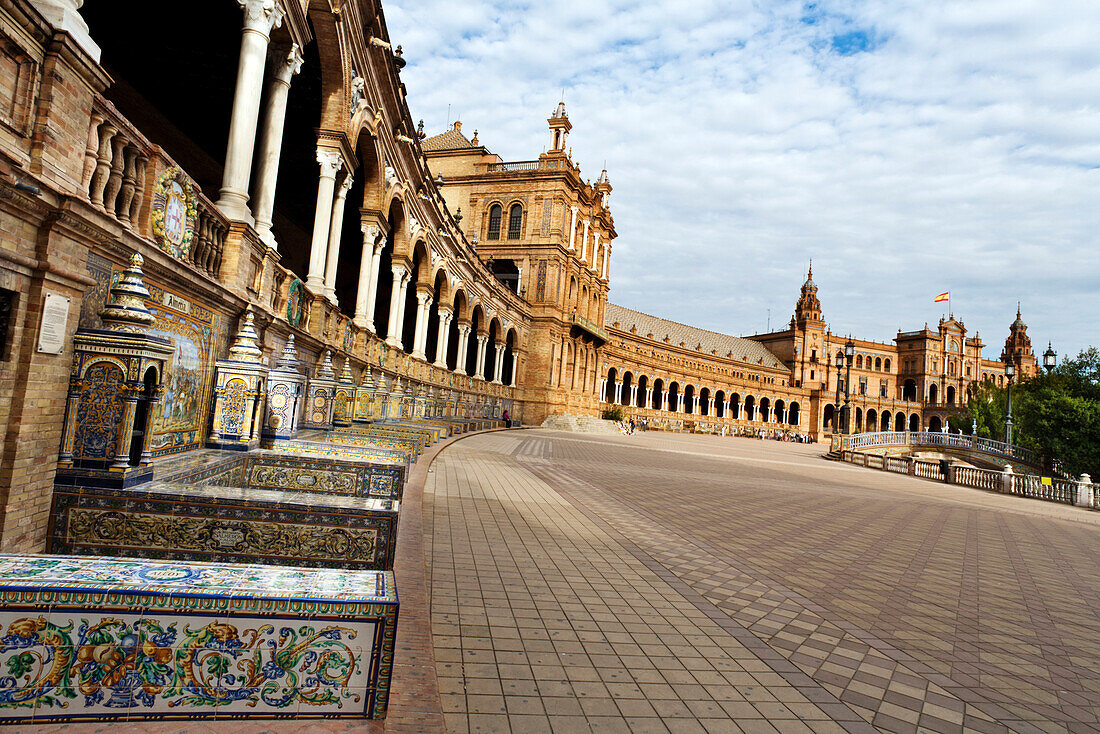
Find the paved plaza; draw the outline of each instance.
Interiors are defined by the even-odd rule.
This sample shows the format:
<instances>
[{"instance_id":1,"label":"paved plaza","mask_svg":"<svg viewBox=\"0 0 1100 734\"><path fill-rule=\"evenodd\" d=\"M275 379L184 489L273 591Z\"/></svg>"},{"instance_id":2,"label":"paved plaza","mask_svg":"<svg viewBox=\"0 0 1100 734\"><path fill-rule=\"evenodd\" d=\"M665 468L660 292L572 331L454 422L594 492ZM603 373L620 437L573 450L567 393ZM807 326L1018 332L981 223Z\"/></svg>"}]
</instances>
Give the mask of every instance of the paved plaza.
<instances>
[{"instance_id":1,"label":"paved plaza","mask_svg":"<svg viewBox=\"0 0 1100 734\"><path fill-rule=\"evenodd\" d=\"M1100 513L966 489L824 461L821 446L669 434L594 436L527 430L478 435L456 442L436 456L424 486L423 523L432 634L441 701L448 731L577 732L1100 731Z\"/></svg>"}]
</instances>

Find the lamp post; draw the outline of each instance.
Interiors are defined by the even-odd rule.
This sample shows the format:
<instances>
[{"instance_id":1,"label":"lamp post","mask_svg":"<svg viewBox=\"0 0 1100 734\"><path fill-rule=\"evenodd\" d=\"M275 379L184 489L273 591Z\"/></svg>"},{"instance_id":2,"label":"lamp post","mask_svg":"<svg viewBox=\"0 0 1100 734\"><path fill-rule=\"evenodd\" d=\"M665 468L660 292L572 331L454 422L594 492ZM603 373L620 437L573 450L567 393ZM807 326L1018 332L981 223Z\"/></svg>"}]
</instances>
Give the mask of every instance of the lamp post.
<instances>
[{"instance_id":1,"label":"lamp post","mask_svg":"<svg viewBox=\"0 0 1100 734\"><path fill-rule=\"evenodd\" d=\"M1056 366L1056 352L1053 350L1050 342L1048 342L1048 349L1043 354L1043 365L1049 374Z\"/></svg>"},{"instance_id":2,"label":"lamp post","mask_svg":"<svg viewBox=\"0 0 1100 734\"><path fill-rule=\"evenodd\" d=\"M844 412L844 432L847 436L851 434L850 395L850 377L851 369L854 359L854 344L850 337L846 343L844 348L844 352L846 364L845 389Z\"/></svg>"},{"instance_id":3,"label":"lamp post","mask_svg":"<svg viewBox=\"0 0 1100 734\"><path fill-rule=\"evenodd\" d=\"M1008 446L1012 446L1012 383L1015 371L1013 363L1008 363L1005 367L1005 374L1008 382L1006 406L1005 431L1005 442Z\"/></svg>"},{"instance_id":4,"label":"lamp post","mask_svg":"<svg viewBox=\"0 0 1100 734\"><path fill-rule=\"evenodd\" d=\"M841 407L841 389L842 385L841 374L844 364L843 354L837 353L835 362L836 368L836 376L837 392L835 404L836 408L834 415L833 433L840 433Z\"/></svg>"}]
</instances>

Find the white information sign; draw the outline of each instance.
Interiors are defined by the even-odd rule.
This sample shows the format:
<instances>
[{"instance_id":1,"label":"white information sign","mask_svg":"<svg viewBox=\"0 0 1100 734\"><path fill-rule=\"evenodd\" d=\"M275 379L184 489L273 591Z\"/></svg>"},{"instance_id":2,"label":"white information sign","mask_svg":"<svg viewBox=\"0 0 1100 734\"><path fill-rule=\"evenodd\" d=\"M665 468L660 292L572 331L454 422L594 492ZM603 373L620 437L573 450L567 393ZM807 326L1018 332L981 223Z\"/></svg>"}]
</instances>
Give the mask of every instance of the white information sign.
<instances>
[{"instance_id":1,"label":"white information sign","mask_svg":"<svg viewBox=\"0 0 1100 734\"><path fill-rule=\"evenodd\" d=\"M47 291L42 310L37 350L41 352L56 354L62 354L66 337L67 323L71 298Z\"/></svg>"}]
</instances>

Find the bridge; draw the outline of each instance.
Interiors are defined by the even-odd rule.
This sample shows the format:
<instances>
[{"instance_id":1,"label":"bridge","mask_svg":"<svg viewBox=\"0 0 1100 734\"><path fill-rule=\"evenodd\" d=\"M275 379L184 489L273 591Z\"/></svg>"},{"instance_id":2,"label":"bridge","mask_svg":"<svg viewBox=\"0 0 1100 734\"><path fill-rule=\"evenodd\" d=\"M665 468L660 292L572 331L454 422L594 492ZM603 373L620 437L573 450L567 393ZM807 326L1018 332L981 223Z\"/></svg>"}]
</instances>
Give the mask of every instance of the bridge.
<instances>
[{"instance_id":1,"label":"bridge","mask_svg":"<svg viewBox=\"0 0 1100 734\"><path fill-rule=\"evenodd\" d=\"M966 458L988 463L1008 461L1038 470L1041 466L1040 457L1033 451L1022 447L971 435L921 431L917 432L876 432L851 435L833 434L831 440L830 453L837 454L848 451L886 455L894 455L920 449L933 449L944 453L959 454Z\"/></svg>"}]
</instances>

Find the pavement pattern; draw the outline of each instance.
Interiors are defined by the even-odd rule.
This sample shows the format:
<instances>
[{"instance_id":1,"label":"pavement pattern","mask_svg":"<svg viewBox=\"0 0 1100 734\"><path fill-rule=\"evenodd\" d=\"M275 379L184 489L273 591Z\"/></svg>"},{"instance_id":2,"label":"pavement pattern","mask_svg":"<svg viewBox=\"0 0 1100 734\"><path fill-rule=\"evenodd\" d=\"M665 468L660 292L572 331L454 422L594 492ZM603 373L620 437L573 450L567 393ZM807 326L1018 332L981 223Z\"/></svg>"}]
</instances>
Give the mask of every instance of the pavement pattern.
<instances>
[{"instance_id":1,"label":"pavement pattern","mask_svg":"<svg viewBox=\"0 0 1100 734\"><path fill-rule=\"evenodd\" d=\"M995 494L824 461L821 446L655 433L600 437L526 429L473 436L438 454L424 484L423 521L432 641L445 724L450 732L901 732L1100 731L1100 512Z\"/></svg>"}]
</instances>

